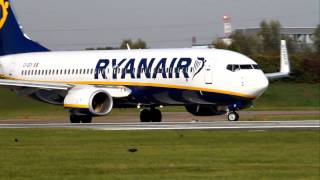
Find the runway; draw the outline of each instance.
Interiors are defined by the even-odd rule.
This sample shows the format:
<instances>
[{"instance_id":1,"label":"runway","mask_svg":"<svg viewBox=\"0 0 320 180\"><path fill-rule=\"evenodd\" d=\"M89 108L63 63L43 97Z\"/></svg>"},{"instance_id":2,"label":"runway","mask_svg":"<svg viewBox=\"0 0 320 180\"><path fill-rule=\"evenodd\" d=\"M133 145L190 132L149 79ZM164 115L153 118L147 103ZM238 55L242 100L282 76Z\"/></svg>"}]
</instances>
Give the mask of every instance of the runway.
<instances>
[{"instance_id":1,"label":"runway","mask_svg":"<svg viewBox=\"0 0 320 180\"><path fill-rule=\"evenodd\" d=\"M50 128L48 129L57 128L85 129L117 131L120 130L130 131L133 130L253 130L276 129L320 129L320 120L306 120L304 121L255 121L223 122L180 122L158 123L106 123L84 124L69 124L65 123L31 124L0 124L0 129L26 128Z\"/></svg>"}]
</instances>

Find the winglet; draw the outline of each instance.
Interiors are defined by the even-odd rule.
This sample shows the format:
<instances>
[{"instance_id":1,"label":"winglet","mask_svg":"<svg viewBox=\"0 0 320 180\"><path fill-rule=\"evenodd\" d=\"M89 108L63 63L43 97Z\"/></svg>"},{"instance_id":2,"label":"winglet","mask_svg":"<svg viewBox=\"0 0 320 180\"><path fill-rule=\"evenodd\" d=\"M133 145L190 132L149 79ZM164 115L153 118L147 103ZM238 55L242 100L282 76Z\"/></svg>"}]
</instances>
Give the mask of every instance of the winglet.
<instances>
[{"instance_id":1,"label":"winglet","mask_svg":"<svg viewBox=\"0 0 320 180\"><path fill-rule=\"evenodd\" d=\"M281 73L289 75L290 73L290 65L289 60L287 47L286 42L285 40L281 40L281 66L280 71Z\"/></svg>"},{"instance_id":2,"label":"winglet","mask_svg":"<svg viewBox=\"0 0 320 180\"><path fill-rule=\"evenodd\" d=\"M270 73L266 74L266 77L269 79L276 79L281 78L288 77L291 71L289 57L286 42L285 40L281 40L281 44L280 61L281 59L280 66L280 72L276 73Z\"/></svg>"}]
</instances>

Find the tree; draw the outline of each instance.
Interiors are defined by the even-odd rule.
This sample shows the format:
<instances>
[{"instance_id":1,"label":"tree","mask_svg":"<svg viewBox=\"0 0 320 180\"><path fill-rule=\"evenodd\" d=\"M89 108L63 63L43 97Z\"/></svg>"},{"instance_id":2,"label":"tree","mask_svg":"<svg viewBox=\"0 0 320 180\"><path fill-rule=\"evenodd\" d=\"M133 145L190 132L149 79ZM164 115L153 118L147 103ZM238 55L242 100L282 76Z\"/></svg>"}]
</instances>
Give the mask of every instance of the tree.
<instances>
[{"instance_id":1,"label":"tree","mask_svg":"<svg viewBox=\"0 0 320 180\"><path fill-rule=\"evenodd\" d=\"M295 53L297 50L298 45L297 45L296 41L292 40L294 39L288 36L284 36L280 39L286 40L287 48L290 54ZM303 51L306 51L306 49L303 49Z\"/></svg>"},{"instance_id":2,"label":"tree","mask_svg":"<svg viewBox=\"0 0 320 180\"><path fill-rule=\"evenodd\" d=\"M229 49L235 51L248 55L254 54L255 53L260 52L261 48L261 43L256 35L247 35L245 34L241 31L235 31L231 36L231 37L233 40L232 44L230 45Z\"/></svg>"},{"instance_id":3,"label":"tree","mask_svg":"<svg viewBox=\"0 0 320 180\"><path fill-rule=\"evenodd\" d=\"M130 39L125 39L125 41L124 39L120 45L120 49L127 49L128 44L132 49L133 45L133 41Z\"/></svg>"},{"instance_id":4,"label":"tree","mask_svg":"<svg viewBox=\"0 0 320 180\"><path fill-rule=\"evenodd\" d=\"M320 53L320 25L318 25L314 33L314 44L317 52Z\"/></svg>"},{"instance_id":5,"label":"tree","mask_svg":"<svg viewBox=\"0 0 320 180\"><path fill-rule=\"evenodd\" d=\"M127 39L123 40L120 46L120 49L125 49L129 48L126 46L129 45L131 49L146 49L147 47L147 46L146 42L140 39L138 39L138 40L134 42L130 39Z\"/></svg>"},{"instance_id":6,"label":"tree","mask_svg":"<svg viewBox=\"0 0 320 180\"><path fill-rule=\"evenodd\" d=\"M212 42L212 45L214 45L214 48L219 49L227 49L230 47L220 39L218 37L216 40Z\"/></svg>"},{"instance_id":7,"label":"tree","mask_svg":"<svg viewBox=\"0 0 320 180\"><path fill-rule=\"evenodd\" d=\"M259 34L262 38L263 47L265 51L278 51L280 45L281 35L280 33L281 25L279 21L270 21L269 23L265 21L263 21L260 23L260 27L261 29Z\"/></svg>"},{"instance_id":8,"label":"tree","mask_svg":"<svg viewBox=\"0 0 320 180\"><path fill-rule=\"evenodd\" d=\"M146 49L147 47L147 46L146 42L140 39L139 39L134 43L134 47L132 48L137 49Z\"/></svg>"}]
</instances>

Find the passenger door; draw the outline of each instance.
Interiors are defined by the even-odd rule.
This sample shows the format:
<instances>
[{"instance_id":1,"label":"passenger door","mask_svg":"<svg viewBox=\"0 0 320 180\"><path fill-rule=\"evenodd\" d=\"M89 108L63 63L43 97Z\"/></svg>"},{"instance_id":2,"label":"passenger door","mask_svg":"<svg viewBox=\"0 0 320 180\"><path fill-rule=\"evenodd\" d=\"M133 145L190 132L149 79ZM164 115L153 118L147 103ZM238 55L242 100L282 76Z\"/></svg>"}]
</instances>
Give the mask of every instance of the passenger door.
<instances>
[{"instance_id":1,"label":"passenger door","mask_svg":"<svg viewBox=\"0 0 320 180\"><path fill-rule=\"evenodd\" d=\"M205 73L204 78L205 84L213 84L213 68L211 64L209 63L207 63L205 67Z\"/></svg>"}]
</instances>

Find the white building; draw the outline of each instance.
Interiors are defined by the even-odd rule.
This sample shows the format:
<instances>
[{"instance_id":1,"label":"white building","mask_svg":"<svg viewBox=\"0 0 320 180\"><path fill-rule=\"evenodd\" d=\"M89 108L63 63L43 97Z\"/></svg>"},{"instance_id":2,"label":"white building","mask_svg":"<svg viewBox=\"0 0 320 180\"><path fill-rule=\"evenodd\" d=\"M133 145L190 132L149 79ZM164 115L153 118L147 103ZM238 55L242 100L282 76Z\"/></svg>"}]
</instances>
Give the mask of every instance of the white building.
<instances>
[{"instance_id":1,"label":"white building","mask_svg":"<svg viewBox=\"0 0 320 180\"><path fill-rule=\"evenodd\" d=\"M299 44L312 45L313 43L313 38L312 40L313 34L317 28L313 27L285 27L280 29L280 32L282 36L288 36L290 37ZM260 32L260 28L246 28L244 29L237 29L234 31L240 31L244 33L245 34L256 34Z\"/></svg>"}]
</instances>

